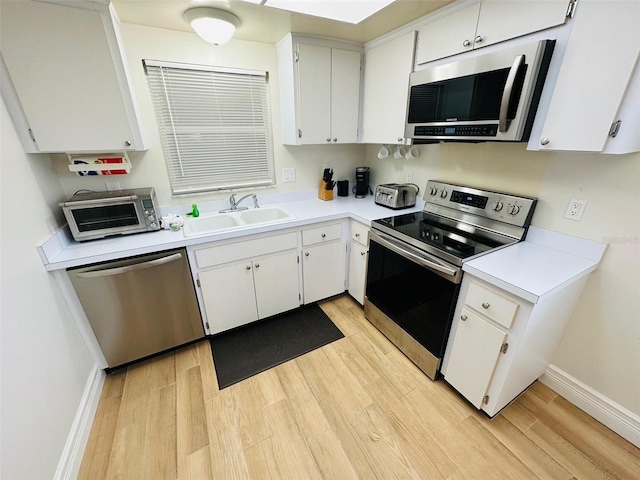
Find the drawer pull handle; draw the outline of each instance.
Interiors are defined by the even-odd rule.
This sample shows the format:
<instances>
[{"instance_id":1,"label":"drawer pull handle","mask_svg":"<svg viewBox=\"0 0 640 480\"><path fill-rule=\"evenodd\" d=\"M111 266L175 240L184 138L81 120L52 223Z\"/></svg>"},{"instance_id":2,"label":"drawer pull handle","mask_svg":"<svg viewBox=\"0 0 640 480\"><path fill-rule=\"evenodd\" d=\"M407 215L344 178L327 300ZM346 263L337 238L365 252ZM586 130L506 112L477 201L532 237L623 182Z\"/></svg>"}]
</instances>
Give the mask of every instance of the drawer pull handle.
<instances>
[{"instance_id":1,"label":"drawer pull handle","mask_svg":"<svg viewBox=\"0 0 640 480\"><path fill-rule=\"evenodd\" d=\"M483 302L482 304L482 308L487 309L490 307L490 304L486 302Z\"/></svg>"},{"instance_id":2,"label":"drawer pull handle","mask_svg":"<svg viewBox=\"0 0 640 480\"><path fill-rule=\"evenodd\" d=\"M466 321L468 317L466 316L468 315L461 315L460 319L463 321Z\"/></svg>"}]
</instances>

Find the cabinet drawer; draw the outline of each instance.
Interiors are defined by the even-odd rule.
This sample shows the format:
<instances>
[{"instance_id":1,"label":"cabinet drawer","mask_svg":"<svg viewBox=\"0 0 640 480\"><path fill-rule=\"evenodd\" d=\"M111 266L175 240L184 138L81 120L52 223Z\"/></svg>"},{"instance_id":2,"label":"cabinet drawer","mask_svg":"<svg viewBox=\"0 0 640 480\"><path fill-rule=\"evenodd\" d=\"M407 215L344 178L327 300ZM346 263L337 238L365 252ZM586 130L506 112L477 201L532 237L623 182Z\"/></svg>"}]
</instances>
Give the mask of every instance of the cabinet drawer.
<instances>
[{"instance_id":1,"label":"cabinet drawer","mask_svg":"<svg viewBox=\"0 0 640 480\"><path fill-rule=\"evenodd\" d=\"M195 251L196 262L199 268L204 268L254 257L291 249L297 249L297 234L294 232L262 238L236 242L217 246L214 246Z\"/></svg>"},{"instance_id":2,"label":"cabinet drawer","mask_svg":"<svg viewBox=\"0 0 640 480\"><path fill-rule=\"evenodd\" d=\"M368 238L369 228L359 223L351 222L351 238L352 240L361 244L364 246L368 246Z\"/></svg>"},{"instance_id":3,"label":"cabinet drawer","mask_svg":"<svg viewBox=\"0 0 640 480\"><path fill-rule=\"evenodd\" d=\"M303 246L307 246L336 240L341 238L342 232L342 227L340 223L335 224L330 224L315 228L307 229L302 231L302 242Z\"/></svg>"},{"instance_id":4,"label":"cabinet drawer","mask_svg":"<svg viewBox=\"0 0 640 480\"><path fill-rule=\"evenodd\" d=\"M518 306L518 304L494 291L485 288L477 284L472 282L469 287L465 300L465 304L488 317L507 328L511 328Z\"/></svg>"}]
</instances>

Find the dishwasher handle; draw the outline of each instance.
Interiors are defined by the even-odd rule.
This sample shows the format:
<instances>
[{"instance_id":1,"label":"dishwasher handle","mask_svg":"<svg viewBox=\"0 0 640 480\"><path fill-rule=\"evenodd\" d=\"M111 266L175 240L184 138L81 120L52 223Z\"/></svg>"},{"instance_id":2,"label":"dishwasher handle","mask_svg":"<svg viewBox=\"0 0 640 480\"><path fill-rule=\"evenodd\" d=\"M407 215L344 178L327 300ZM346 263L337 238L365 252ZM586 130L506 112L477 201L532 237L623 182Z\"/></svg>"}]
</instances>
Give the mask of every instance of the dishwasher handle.
<instances>
[{"instance_id":1,"label":"dishwasher handle","mask_svg":"<svg viewBox=\"0 0 640 480\"><path fill-rule=\"evenodd\" d=\"M75 274L80 278L96 278L116 275L125 274L130 272L154 267L165 264L182 259L182 253L176 253L171 255L140 263L108 269L82 272Z\"/></svg>"}]
</instances>

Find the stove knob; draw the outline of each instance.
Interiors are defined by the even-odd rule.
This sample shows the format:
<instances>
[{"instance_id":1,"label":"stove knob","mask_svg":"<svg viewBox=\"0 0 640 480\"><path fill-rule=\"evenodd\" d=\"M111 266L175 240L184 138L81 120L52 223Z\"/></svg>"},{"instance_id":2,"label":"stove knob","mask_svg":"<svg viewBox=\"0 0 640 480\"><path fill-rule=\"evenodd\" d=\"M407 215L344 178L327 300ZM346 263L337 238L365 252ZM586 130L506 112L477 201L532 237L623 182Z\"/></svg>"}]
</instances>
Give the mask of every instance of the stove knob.
<instances>
[{"instance_id":1,"label":"stove knob","mask_svg":"<svg viewBox=\"0 0 640 480\"><path fill-rule=\"evenodd\" d=\"M494 211L501 211L504 205L503 206L503 202L497 201L494 205Z\"/></svg>"},{"instance_id":2,"label":"stove knob","mask_svg":"<svg viewBox=\"0 0 640 480\"><path fill-rule=\"evenodd\" d=\"M443 198L443 199L447 197L448 193L446 190L442 190L441 194L440 192L440 197Z\"/></svg>"},{"instance_id":3,"label":"stove knob","mask_svg":"<svg viewBox=\"0 0 640 480\"><path fill-rule=\"evenodd\" d=\"M437 194L438 190L436 187L432 187L430 193L433 197L434 196Z\"/></svg>"},{"instance_id":4,"label":"stove knob","mask_svg":"<svg viewBox=\"0 0 640 480\"><path fill-rule=\"evenodd\" d=\"M518 214L520 210L520 206L516 205L511 205L509 208L508 212L510 215L514 215Z\"/></svg>"}]
</instances>

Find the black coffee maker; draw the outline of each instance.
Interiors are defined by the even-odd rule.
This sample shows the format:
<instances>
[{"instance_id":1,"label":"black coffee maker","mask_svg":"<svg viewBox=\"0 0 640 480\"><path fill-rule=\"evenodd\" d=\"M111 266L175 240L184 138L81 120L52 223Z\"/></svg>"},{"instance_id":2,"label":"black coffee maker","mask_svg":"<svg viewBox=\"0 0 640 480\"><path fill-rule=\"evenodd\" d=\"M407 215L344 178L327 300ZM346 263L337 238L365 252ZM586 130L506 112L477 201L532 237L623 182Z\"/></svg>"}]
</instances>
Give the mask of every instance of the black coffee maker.
<instances>
[{"instance_id":1,"label":"black coffee maker","mask_svg":"<svg viewBox=\"0 0 640 480\"><path fill-rule=\"evenodd\" d=\"M369 167L356 167L356 175L355 198L363 198L367 196L369 189Z\"/></svg>"}]
</instances>

